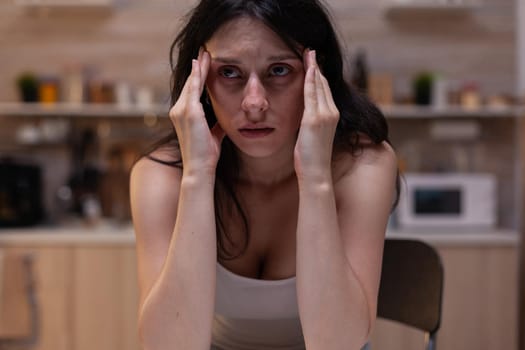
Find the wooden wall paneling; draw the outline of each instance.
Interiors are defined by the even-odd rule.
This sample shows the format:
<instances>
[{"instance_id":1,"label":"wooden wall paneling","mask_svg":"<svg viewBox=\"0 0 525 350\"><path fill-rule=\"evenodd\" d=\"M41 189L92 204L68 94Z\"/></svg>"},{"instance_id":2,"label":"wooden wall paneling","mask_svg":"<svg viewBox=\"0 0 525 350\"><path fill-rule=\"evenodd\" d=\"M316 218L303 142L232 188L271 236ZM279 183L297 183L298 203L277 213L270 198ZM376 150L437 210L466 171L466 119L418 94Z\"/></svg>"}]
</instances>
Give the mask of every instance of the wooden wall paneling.
<instances>
[{"instance_id":1,"label":"wooden wall paneling","mask_svg":"<svg viewBox=\"0 0 525 350\"><path fill-rule=\"evenodd\" d=\"M14 82L19 73L26 70L32 70L40 74L62 74L65 65L74 62L83 63L97 68L103 78L126 81L136 86L145 85L153 87L159 91L161 101L169 95L169 65L166 59L169 47L181 23L180 19L196 0L154 0L150 1L129 1L125 6L115 9L111 16L88 16L51 14L32 17L11 1L0 1L0 40L2 44L2 64L0 68L0 101L17 101L18 97ZM438 16L432 21L421 20L416 17L409 21L390 21L383 16L383 8L389 1L373 0L359 0L355 1L333 0L328 3L352 55L358 47L364 47L369 54L369 67L376 72L388 72L394 75L396 95L407 93L410 86L409 78L419 70L428 69L443 73L451 79L474 80L480 82L483 91L489 93L508 93L514 90L515 71L514 14L512 4L517 0L505 0L493 1L488 10L476 11L462 20L447 20Z\"/></svg>"}]
</instances>

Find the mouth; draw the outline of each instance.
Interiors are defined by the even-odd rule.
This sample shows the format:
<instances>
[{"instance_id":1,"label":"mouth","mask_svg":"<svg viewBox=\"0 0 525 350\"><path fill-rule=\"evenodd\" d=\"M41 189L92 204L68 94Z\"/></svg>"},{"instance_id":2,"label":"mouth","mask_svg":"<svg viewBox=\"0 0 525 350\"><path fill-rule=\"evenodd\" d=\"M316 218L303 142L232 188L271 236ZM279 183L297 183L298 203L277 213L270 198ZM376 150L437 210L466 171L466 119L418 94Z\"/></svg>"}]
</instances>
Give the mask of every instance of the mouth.
<instances>
[{"instance_id":1,"label":"mouth","mask_svg":"<svg viewBox=\"0 0 525 350\"><path fill-rule=\"evenodd\" d=\"M239 129L240 134L245 137L250 138L255 138L264 137L272 133L275 129L273 128L241 128L243 129Z\"/></svg>"}]
</instances>

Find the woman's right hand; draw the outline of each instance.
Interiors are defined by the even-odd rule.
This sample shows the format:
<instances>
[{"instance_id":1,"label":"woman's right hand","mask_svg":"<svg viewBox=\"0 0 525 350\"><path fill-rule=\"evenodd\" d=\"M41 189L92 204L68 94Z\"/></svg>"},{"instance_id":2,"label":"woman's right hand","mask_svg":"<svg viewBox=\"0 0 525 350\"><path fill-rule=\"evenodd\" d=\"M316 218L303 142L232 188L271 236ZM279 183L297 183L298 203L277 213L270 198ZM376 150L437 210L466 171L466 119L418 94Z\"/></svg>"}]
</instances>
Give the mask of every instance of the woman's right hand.
<instances>
[{"instance_id":1,"label":"woman's right hand","mask_svg":"<svg viewBox=\"0 0 525 350\"><path fill-rule=\"evenodd\" d=\"M200 99L203 90L210 64L210 54L201 48L197 59L192 60L192 70L175 105L170 109L169 116L176 130L183 163L183 174L201 174L205 172L210 175L215 175L216 166L220 155L221 143L224 136L224 132L218 123L210 130L207 124L203 108Z\"/></svg>"}]
</instances>

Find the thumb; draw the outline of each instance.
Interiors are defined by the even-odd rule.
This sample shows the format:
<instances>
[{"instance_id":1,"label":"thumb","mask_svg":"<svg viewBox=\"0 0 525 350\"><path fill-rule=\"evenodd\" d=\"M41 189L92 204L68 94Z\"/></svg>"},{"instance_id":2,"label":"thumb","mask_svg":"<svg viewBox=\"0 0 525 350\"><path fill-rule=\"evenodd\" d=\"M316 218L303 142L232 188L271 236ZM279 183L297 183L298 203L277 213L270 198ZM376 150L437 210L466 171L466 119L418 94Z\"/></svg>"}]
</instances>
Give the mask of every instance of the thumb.
<instances>
[{"instance_id":1,"label":"thumb","mask_svg":"<svg viewBox=\"0 0 525 350\"><path fill-rule=\"evenodd\" d=\"M225 135L225 133L221 126L217 123L212 127L211 132L211 133L215 140L216 139L218 145L220 145Z\"/></svg>"}]
</instances>

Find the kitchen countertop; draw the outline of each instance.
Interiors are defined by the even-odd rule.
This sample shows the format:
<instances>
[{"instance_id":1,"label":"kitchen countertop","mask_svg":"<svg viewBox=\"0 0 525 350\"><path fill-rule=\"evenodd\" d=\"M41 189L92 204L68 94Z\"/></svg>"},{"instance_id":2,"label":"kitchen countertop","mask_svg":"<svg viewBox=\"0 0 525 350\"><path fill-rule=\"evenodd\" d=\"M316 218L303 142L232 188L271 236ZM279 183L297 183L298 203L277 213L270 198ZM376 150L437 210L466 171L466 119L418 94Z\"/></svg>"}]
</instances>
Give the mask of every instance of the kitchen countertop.
<instances>
[{"instance_id":1,"label":"kitchen countertop","mask_svg":"<svg viewBox=\"0 0 525 350\"><path fill-rule=\"evenodd\" d=\"M25 245L23 246L33 245L37 246L48 245L113 245L134 246L135 238L132 223L116 223L109 221L103 221L96 225L88 225L82 222L75 222L60 226L40 226L28 228L0 228L0 246ZM519 232L512 230L475 231L467 232L448 232L440 231L424 232L387 230L387 238L398 238L419 239L436 246L519 246L520 236Z\"/></svg>"},{"instance_id":2,"label":"kitchen countertop","mask_svg":"<svg viewBox=\"0 0 525 350\"><path fill-rule=\"evenodd\" d=\"M81 221L79 221L60 226L41 226L21 228L0 228L0 246L5 245L36 245L40 246L47 245L127 245L134 246L135 242L133 227L131 223L116 223L109 221L103 221L95 225L89 225Z\"/></svg>"},{"instance_id":3,"label":"kitchen countertop","mask_svg":"<svg viewBox=\"0 0 525 350\"><path fill-rule=\"evenodd\" d=\"M435 246L465 246L518 246L520 242L520 232L513 230L498 229L500 230L480 231L459 231L454 232L450 231L427 231L425 232L389 230L386 235L387 238L410 239L419 239Z\"/></svg>"}]
</instances>

